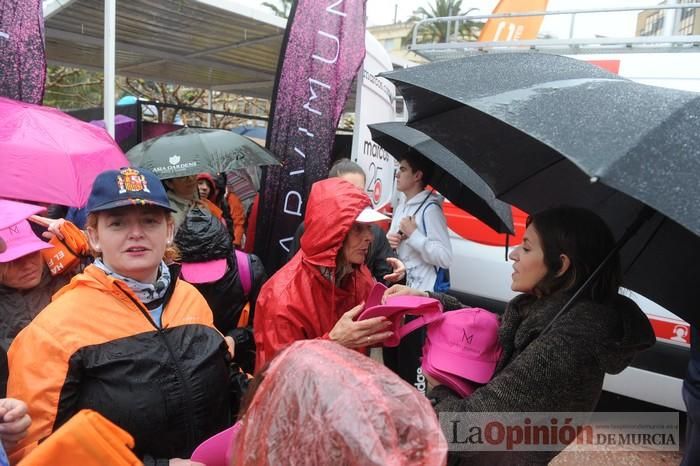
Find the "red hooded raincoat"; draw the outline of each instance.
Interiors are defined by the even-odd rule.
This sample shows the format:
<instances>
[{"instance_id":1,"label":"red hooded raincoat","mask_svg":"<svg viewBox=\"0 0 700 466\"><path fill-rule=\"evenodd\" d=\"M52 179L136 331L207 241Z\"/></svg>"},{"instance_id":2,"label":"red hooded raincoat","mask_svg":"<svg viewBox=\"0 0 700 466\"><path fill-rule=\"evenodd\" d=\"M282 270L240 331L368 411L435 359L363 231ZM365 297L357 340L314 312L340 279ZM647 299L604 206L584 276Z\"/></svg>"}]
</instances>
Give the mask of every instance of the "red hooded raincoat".
<instances>
[{"instance_id":1,"label":"red hooded raincoat","mask_svg":"<svg viewBox=\"0 0 700 466\"><path fill-rule=\"evenodd\" d=\"M368 196L349 182L334 177L315 183L312 187L308 202L305 220L305 232L301 239L301 249L293 258L265 283L258 298L254 320L254 330L257 354L256 371L290 343L301 339L327 338L330 331L344 313L365 300L374 284L374 280L368 268L363 264L357 267L345 277L339 287L321 273L321 268L331 269L335 277L336 257L357 216L364 208L372 206Z\"/></svg>"}]
</instances>

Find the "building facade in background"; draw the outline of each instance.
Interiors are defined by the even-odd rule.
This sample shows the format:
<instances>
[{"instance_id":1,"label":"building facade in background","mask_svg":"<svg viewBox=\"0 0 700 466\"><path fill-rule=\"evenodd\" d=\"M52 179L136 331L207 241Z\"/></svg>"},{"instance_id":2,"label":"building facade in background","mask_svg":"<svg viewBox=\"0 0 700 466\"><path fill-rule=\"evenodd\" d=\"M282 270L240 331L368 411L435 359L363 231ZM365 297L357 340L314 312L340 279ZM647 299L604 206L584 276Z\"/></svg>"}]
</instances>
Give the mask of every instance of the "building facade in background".
<instances>
[{"instance_id":1,"label":"building facade in background","mask_svg":"<svg viewBox=\"0 0 700 466\"><path fill-rule=\"evenodd\" d=\"M427 63L427 60L421 57L408 49L410 42L411 33L415 24L414 20L392 24L368 27L367 29L379 42L389 54L395 66L405 66L415 64Z\"/></svg>"},{"instance_id":2,"label":"building facade in background","mask_svg":"<svg viewBox=\"0 0 700 466\"><path fill-rule=\"evenodd\" d=\"M644 10L637 17L636 36L658 36L663 35L664 23L668 16L668 10ZM675 33L679 35L696 35L700 34L700 21L697 20L699 8L686 8L676 13L676 22ZM690 0L679 0L678 4L689 3L694 3ZM667 2L660 2L661 6Z\"/></svg>"}]
</instances>

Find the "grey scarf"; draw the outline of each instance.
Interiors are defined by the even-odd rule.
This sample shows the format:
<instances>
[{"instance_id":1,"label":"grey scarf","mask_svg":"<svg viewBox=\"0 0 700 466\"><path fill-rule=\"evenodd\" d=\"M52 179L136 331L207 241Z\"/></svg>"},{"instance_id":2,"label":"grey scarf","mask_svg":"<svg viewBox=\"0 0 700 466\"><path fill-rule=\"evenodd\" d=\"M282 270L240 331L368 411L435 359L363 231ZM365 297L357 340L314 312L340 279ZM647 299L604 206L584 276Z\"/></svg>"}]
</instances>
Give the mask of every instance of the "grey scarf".
<instances>
[{"instance_id":1,"label":"grey scarf","mask_svg":"<svg viewBox=\"0 0 700 466\"><path fill-rule=\"evenodd\" d=\"M142 303L147 304L160 299L164 297L170 285L171 279L171 275L169 269L163 260L161 261L159 273L156 282L152 284L148 283L143 283L121 275L111 270L103 263L101 259L96 259L93 265L103 271L109 276L124 282L139 299Z\"/></svg>"}]
</instances>

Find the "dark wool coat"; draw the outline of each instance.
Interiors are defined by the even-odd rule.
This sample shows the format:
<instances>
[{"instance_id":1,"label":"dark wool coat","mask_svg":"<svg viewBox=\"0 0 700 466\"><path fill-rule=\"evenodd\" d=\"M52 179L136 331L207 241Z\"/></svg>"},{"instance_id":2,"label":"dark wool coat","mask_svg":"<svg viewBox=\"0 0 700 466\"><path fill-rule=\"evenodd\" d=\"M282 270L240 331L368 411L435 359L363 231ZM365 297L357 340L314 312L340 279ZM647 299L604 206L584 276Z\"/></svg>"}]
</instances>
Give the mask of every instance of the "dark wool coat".
<instances>
[{"instance_id":1,"label":"dark wool coat","mask_svg":"<svg viewBox=\"0 0 700 466\"><path fill-rule=\"evenodd\" d=\"M74 274L70 272L53 277L45 267L40 283L34 288L27 290L19 290L0 285L0 311L2 311L2 318L0 318L0 345L6 352L18 333L32 321L36 315L50 303L52 295L68 283Z\"/></svg>"},{"instance_id":2,"label":"dark wool coat","mask_svg":"<svg viewBox=\"0 0 700 466\"><path fill-rule=\"evenodd\" d=\"M438 387L428 395L434 399L436 413L447 412L591 412L595 407L600 396L605 373L617 374L629 365L636 353L653 345L656 339L647 317L631 299L619 295L614 304L608 306L581 299L564 314L557 318L552 326L544 335L542 330L571 296L561 292L550 296L538 299L530 295L519 295L510 302L502 318L499 339L503 347L503 353L492 380L463 400L444 386ZM467 451L451 453L449 464L501 464L514 465L547 464L558 452L491 453ZM466 307L448 295L432 294L442 302L446 311Z\"/></svg>"}]
</instances>

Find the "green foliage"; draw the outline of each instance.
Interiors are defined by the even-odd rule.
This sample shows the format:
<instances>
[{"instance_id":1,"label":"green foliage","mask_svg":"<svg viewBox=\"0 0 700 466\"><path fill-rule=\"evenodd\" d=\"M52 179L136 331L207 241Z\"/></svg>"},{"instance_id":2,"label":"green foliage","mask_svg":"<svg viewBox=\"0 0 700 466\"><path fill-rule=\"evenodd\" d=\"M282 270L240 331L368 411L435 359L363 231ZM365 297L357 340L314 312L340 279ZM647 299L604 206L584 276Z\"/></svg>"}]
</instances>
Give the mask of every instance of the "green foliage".
<instances>
[{"instance_id":1,"label":"green foliage","mask_svg":"<svg viewBox=\"0 0 700 466\"><path fill-rule=\"evenodd\" d=\"M103 74L80 69L57 66L50 66L47 70L46 88L43 104L65 110L75 110L103 106ZM116 100L128 94L146 100L204 109L208 109L208 91L184 86L135 78L116 77ZM213 94L212 109L265 117L269 114L269 100L246 97L234 94L215 91ZM161 108L156 118L160 122L172 123L179 113L184 123L196 126L208 126L207 113ZM211 126L217 128L226 128L248 123L246 119L232 116L212 115Z\"/></svg>"},{"instance_id":2,"label":"green foliage","mask_svg":"<svg viewBox=\"0 0 700 466\"><path fill-rule=\"evenodd\" d=\"M291 11L292 5L294 0L277 0L278 5L273 3L267 2L263 2L262 5L268 8L273 11L276 16L284 18L288 18Z\"/></svg>"},{"instance_id":3,"label":"green foliage","mask_svg":"<svg viewBox=\"0 0 700 466\"><path fill-rule=\"evenodd\" d=\"M457 29L455 31L455 22L450 22L448 31L448 21L442 21L420 25L419 34L417 40L420 43L445 43L456 39L471 40L477 40L483 26L483 22L468 20L464 20L459 22ZM413 16L408 20L415 21L430 18L438 18L452 16L459 16L467 14L472 9L465 9L462 5L462 0L434 0L433 4L426 7L420 7L414 11ZM403 40L404 44L410 43L413 35L413 29Z\"/></svg>"},{"instance_id":4,"label":"green foliage","mask_svg":"<svg viewBox=\"0 0 700 466\"><path fill-rule=\"evenodd\" d=\"M141 99L203 109L208 109L208 90L193 88L167 83L131 78L118 78L117 87L126 95L133 95ZM264 99L246 97L229 93L214 91L212 95L212 109L266 117L269 113L269 101ZM180 113L183 123L193 126L207 126L208 121L206 112L187 111L170 108L159 108L157 119L160 122L173 123L176 117ZM211 115L211 127L218 128L228 128L247 123L245 119L237 117L220 115Z\"/></svg>"},{"instance_id":5,"label":"green foliage","mask_svg":"<svg viewBox=\"0 0 700 466\"><path fill-rule=\"evenodd\" d=\"M103 85L103 73L92 72L80 69L57 66L48 66L47 71L44 100L44 105L55 107L65 110L70 110L100 106L102 105Z\"/></svg>"}]
</instances>

